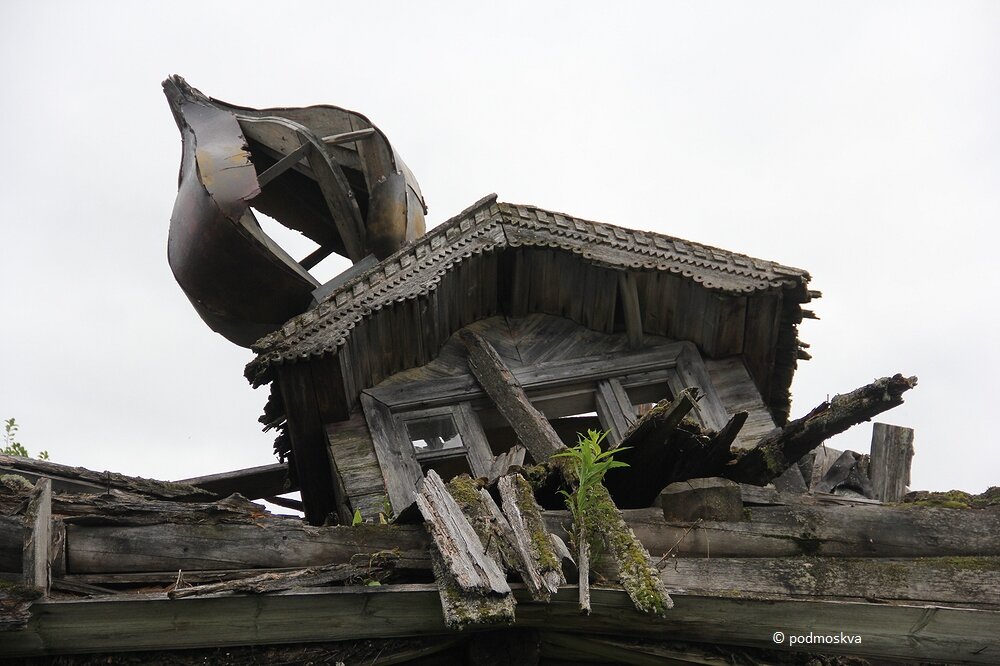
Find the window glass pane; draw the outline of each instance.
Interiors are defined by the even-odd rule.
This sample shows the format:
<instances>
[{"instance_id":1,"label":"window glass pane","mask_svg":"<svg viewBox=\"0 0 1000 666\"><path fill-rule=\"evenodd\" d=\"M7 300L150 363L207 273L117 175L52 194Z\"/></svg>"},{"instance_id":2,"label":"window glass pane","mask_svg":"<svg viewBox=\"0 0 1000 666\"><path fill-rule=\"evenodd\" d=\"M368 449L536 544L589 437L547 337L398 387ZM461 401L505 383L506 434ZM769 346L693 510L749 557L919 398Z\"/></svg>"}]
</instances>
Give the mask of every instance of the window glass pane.
<instances>
[{"instance_id":1,"label":"window glass pane","mask_svg":"<svg viewBox=\"0 0 1000 666\"><path fill-rule=\"evenodd\" d=\"M444 415L405 422L409 438L415 450L419 454L463 448L463 443L453 419L450 415Z\"/></svg>"}]
</instances>

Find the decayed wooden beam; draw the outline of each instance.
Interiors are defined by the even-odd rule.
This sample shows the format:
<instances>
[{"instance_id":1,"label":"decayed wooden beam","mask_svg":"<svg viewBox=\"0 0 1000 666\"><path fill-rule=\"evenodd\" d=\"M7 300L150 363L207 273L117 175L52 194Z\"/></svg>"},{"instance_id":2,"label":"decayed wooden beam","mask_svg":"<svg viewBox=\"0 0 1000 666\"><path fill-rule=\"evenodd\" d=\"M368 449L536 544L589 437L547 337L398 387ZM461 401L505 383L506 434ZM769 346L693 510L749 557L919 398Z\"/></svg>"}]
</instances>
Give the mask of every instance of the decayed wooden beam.
<instances>
[{"instance_id":1,"label":"decayed wooden beam","mask_svg":"<svg viewBox=\"0 0 1000 666\"><path fill-rule=\"evenodd\" d=\"M514 602L509 585L496 560L489 556L473 528L437 473L430 469L417 492L416 503L425 520L425 526L432 537L431 559L446 623L449 627L460 628L474 624L509 623L513 621Z\"/></svg>"},{"instance_id":2,"label":"decayed wooden beam","mask_svg":"<svg viewBox=\"0 0 1000 666\"><path fill-rule=\"evenodd\" d=\"M73 654L107 649L107 635L99 628L114 626L115 648L121 651L300 643L445 633L437 589L432 585L385 585L378 587L345 587L261 595L218 595L195 599L168 599L162 594L137 594L98 599L49 600L36 602L36 615L22 631L6 632L0 642L0 655L7 657ZM771 638L776 627L789 634L861 634L862 642L822 646L824 651L906 661L993 664L1000 662L1000 640L996 632L1000 611L926 606L922 604L885 604L854 601L739 599L729 595L707 596L678 593L676 611L659 618L636 613L628 596L617 589L594 589L592 617L580 620L575 590L564 586L549 604L531 602L526 592L517 592L518 616L514 626L552 631L661 639L666 635L694 643L756 646L771 650L799 650L799 646L776 645Z\"/></svg>"},{"instance_id":3,"label":"decayed wooden beam","mask_svg":"<svg viewBox=\"0 0 1000 666\"><path fill-rule=\"evenodd\" d=\"M171 598L180 598L227 592L238 593L261 594L292 589L325 586L354 579L361 585L367 580L380 580L392 568L393 558L391 554L386 554L370 566L357 566L350 564L336 564L313 568L282 572L270 572L229 581L173 589L167 594Z\"/></svg>"},{"instance_id":4,"label":"decayed wooden beam","mask_svg":"<svg viewBox=\"0 0 1000 666\"><path fill-rule=\"evenodd\" d=\"M459 332L460 338L467 348L469 353L468 362L473 375L510 425L536 462L545 462L554 454L565 448L552 426L531 404L520 385L489 342L474 332L465 329Z\"/></svg>"},{"instance_id":5,"label":"decayed wooden beam","mask_svg":"<svg viewBox=\"0 0 1000 666\"><path fill-rule=\"evenodd\" d=\"M695 407L696 389L690 388L681 391L671 403L662 402L644 415L627 434L621 444L626 448L615 457L629 466L608 471L605 484L618 506L626 508L648 507L664 487L672 483L697 478L717 476L732 458L731 446L747 418L747 412L738 412L717 434L705 433L700 426L689 421L681 423L685 416Z\"/></svg>"},{"instance_id":6,"label":"decayed wooden beam","mask_svg":"<svg viewBox=\"0 0 1000 666\"><path fill-rule=\"evenodd\" d=\"M738 482L765 485L826 439L891 408L902 404L902 394L917 385L916 377L907 378L898 374L891 377L883 378L849 393L835 396L828 402L824 402L804 417L795 420L763 437L752 449L741 451L733 464L719 474Z\"/></svg>"},{"instance_id":7,"label":"decayed wooden beam","mask_svg":"<svg viewBox=\"0 0 1000 666\"><path fill-rule=\"evenodd\" d=\"M492 559L487 556L475 532L462 513L461 509L448 491L440 477L434 470L429 470L416 497L418 507L426 520L425 524L449 569L454 575L457 583L462 589L485 593L506 594L510 592L510 588L503 574Z\"/></svg>"},{"instance_id":8,"label":"decayed wooden beam","mask_svg":"<svg viewBox=\"0 0 1000 666\"><path fill-rule=\"evenodd\" d=\"M785 557L807 555L838 557L899 557L1000 556L1000 508L956 509L873 505L854 506L755 506L750 508L750 520L731 522L672 523L665 521L661 509L632 510L623 512L629 525L649 552L657 558L668 552L679 557ZM567 512L545 512L546 523L550 531L564 537L569 518Z\"/></svg>"},{"instance_id":9,"label":"decayed wooden beam","mask_svg":"<svg viewBox=\"0 0 1000 666\"><path fill-rule=\"evenodd\" d=\"M880 423L875 423L873 428L869 474L872 484L875 498L888 503L901 501L910 481L910 469L914 450L913 445L914 429Z\"/></svg>"},{"instance_id":10,"label":"decayed wooden beam","mask_svg":"<svg viewBox=\"0 0 1000 666\"><path fill-rule=\"evenodd\" d=\"M297 491L297 487L289 482L288 463L276 463L266 465L190 478L175 482L197 487L221 497L225 497L237 493L250 500Z\"/></svg>"},{"instance_id":11,"label":"decayed wooden beam","mask_svg":"<svg viewBox=\"0 0 1000 666\"><path fill-rule=\"evenodd\" d=\"M51 558L50 554L52 509L52 496L51 481L45 477L37 481L29 499L24 518L23 563L22 569L24 584L28 587L37 589L47 596L51 586Z\"/></svg>"},{"instance_id":12,"label":"decayed wooden beam","mask_svg":"<svg viewBox=\"0 0 1000 666\"><path fill-rule=\"evenodd\" d=\"M735 591L745 597L767 598L862 599L886 602L917 602L1000 608L1000 557L894 558L809 557L791 558L734 558L714 557L673 558L664 568L663 577L667 585L694 594L710 595Z\"/></svg>"},{"instance_id":13,"label":"decayed wooden beam","mask_svg":"<svg viewBox=\"0 0 1000 666\"><path fill-rule=\"evenodd\" d=\"M44 476L52 479L54 485L58 487L61 481L82 483L81 489L91 492L113 488L128 492L166 500L183 501L210 501L216 498L213 494L197 487L180 482L170 482L127 476L112 472L99 472L79 467L72 467L42 460L0 454L0 473L25 473L38 477Z\"/></svg>"},{"instance_id":14,"label":"decayed wooden beam","mask_svg":"<svg viewBox=\"0 0 1000 666\"><path fill-rule=\"evenodd\" d=\"M536 589L538 598L547 599L549 595L554 594L566 581L562 568L561 558L557 555L531 488L519 474L511 474L500 478L497 485L502 501L504 515L509 521L515 546L523 567L528 572L532 582L530 586Z\"/></svg>"}]
</instances>

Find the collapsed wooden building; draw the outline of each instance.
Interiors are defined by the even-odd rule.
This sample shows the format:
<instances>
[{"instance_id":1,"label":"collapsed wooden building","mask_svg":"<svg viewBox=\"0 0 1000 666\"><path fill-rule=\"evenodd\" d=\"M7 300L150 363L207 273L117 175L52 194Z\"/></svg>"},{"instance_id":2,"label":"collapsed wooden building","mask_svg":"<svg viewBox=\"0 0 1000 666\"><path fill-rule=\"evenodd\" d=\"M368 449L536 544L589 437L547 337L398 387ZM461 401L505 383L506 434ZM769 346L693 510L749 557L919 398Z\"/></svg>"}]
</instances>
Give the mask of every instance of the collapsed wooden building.
<instances>
[{"instance_id":1,"label":"collapsed wooden building","mask_svg":"<svg viewBox=\"0 0 1000 666\"><path fill-rule=\"evenodd\" d=\"M1 456L0 569L20 585L0 588L0 656L166 654L242 662L264 659L364 663L797 663L818 654L902 662L996 663L1000 656L1000 497L906 495L913 431L876 423L871 456L826 449L824 440L897 405L917 381L897 374L838 396L791 420L790 386L797 361L809 357L796 331L815 293L805 271L704 245L487 198L424 234L422 197L411 174L364 117L332 107L254 111L212 100L173 78L165 86L185 138L185 160L171 234L175 275L206 322L235 342L250 344L257 355L245 371L254 386L271 385L262 423L277 432L278 465L166 483ZM283 222L355 261L354 268L323 286L309 276L308 266L272 249L252 217L258 199ZM242 295L243 279L220 287L194 258L204 237L246 245L254 276L277 274L267 294ZM616 462L597 483L587 481L597 461L580 461L587 433L603 433ZM305 518L271 515L255 498L303 508ZM277 496L298 489L301 504Z\"/></svg>"}]
</instances>

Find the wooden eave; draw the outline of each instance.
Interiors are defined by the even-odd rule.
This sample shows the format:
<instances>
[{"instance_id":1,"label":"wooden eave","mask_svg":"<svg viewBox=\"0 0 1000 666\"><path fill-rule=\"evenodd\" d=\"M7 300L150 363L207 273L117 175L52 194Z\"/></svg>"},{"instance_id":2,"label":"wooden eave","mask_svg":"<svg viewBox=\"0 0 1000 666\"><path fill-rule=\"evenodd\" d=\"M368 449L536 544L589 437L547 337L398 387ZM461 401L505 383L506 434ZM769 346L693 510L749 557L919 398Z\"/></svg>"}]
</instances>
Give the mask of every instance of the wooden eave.
<instances>
[{"instance_id":1,"label":"wooden eave","mask_svg":"<svg viewBox=\"0 0 1000 666\"><path fill-rule=\"evenodd\" d=\"M253 345L258 357L247 366L246 376L256 386L275 379L276 368L323 357L333 357L334 374L343 376L343 399L348 410L360 391L397 372L430 362L454 331L477 320L502 313L513 316L542 312L563 316L591 329L611 333L618 327L695 342L710 358L741 354L778 424L788 416L788 389L797 358L803 355L795 328L805 314L800 305L816 294L808 291L806 271L663 235L593 222L528 206L499 203L492 194L340 287L317 306Z\"/></svg>"}]
</instances>

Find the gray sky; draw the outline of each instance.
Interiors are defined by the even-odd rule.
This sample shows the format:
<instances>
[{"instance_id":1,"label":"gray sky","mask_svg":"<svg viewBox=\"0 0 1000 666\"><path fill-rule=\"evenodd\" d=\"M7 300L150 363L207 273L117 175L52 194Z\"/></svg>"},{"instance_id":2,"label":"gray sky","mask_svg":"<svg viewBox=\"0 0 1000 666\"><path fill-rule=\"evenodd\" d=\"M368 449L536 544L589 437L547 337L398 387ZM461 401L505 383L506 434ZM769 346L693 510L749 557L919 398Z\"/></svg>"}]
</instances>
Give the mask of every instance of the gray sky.
<instances>
[{"instance_id":1,"label":"gray sky","mask_svg":"<svg viewBox=\"0 0 1000 666\"><path fill-rule=\"evenodd\" d=\"M1000 451L992 429L998 368L995 253L1000 196L1000 4L964 2L758 3L501 3L145 3L7 2L0 5L0 125L6 149L0 168L0 418L16 417L29 450L48 449L54 461L161 478L179 478L272 462L271 439L256 423L267 393L251 390L241 373L250 356L204 326L172 278L164 252L180 157L180 139L160 89L160 80L176 72L209 95L247 106L334 104L362 112L384 130L419 179L435 225L486 194L625 226L657 231L808 269L824 297L814 305L822 320L801 326L814 360L801 364L793 385L795 417L834 394L897 371L920 376L920 385L884 421L915 427L914 488L982 490L1000 482ZM871 428L866 423L830 444L867 452Z\"/></svg>"}]
</instances>

